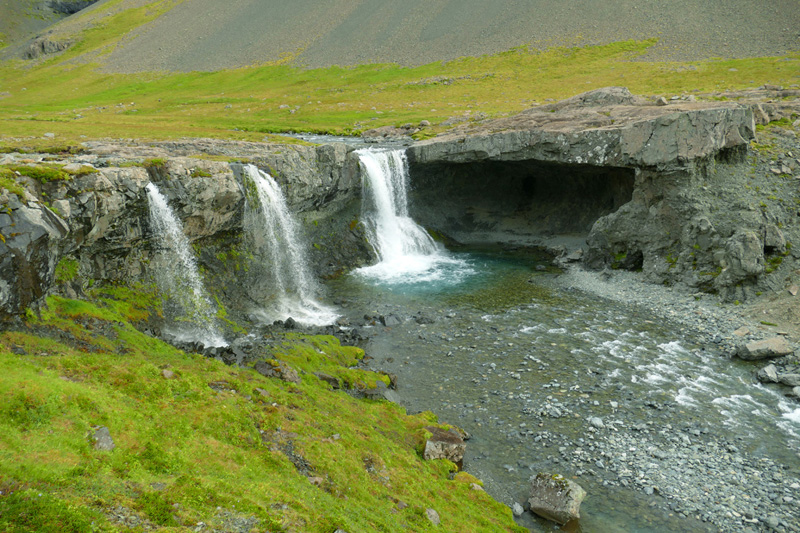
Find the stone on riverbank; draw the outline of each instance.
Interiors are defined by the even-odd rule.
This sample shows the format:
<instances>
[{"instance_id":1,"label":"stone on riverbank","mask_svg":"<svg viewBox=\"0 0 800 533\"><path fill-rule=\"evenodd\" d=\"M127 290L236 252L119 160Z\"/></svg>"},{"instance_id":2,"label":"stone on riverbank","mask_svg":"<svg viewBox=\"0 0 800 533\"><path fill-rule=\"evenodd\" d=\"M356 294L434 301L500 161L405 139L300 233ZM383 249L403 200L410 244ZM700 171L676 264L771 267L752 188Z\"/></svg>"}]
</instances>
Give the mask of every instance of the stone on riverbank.
<instances>
[{"instance_id":1,"label":"stone on riverbank","mask_svg":"<svg viewBox=\"0 0 800 533\"><path fill-rule=\"evenodd\" d=\"M785 374L781 374L779 377L779 382L790 387L796 387L800 386L800 374L794 373L789 373Z\"/></svg>"},{"instance_id":2,"label":"stone on riverbank","mask_svg":"<svg viewBox=\"0 0 800 533\"><path fill-rule=\"evenodd\" d=\"M432 426L424 428L432 434L426 443L423 455L424 460L446 459L458 464L462 461L466 449L466 445L458 432L454 429L446 431L437 427Z\"/></svg>"},{"instance_id":3,"label":"stone on riverbank","mask_svg":"<svg viewBox=\"0 0 800 533\"><path fill-rule=\"evenodd\" d=\"M774 364L770 364L760 370L757 375L759 381L763 383L777 383L779 380L776 367Z\"/></svg>"},{"instance_id":4,"label":"stone on riverbank","mask_svg":"<svg viewBox=\"0 0 800 533\"><path fill-rule=\"evenodd\" d=\"M540 473L531 479L531 495L529 502L533 513L563 525L572 520L580 518L579 507L586 495L585 490L579 485L557 474Z\"/></svg>"},{"instance_id":5,"label":"stone on riverbank","mask_svg":"<svg viewBox=\"0 0 800 533\"><path fill-rule=\"evenodd\" d=\"M794 351L785 337L780 336L762 340L749 342L738 347L736 355L743 360L757 360L768 359L785 356L790 354Z\"/></svg>"},{"instance_id":6,"label":"stone on riverbank","mask_svg":"<svg viewBox=\"0 0 800 533\"><path fill-rule=\"evenodd\" d=\"M94 443L94 449L100 451L111 451L116 447L111 436L108 428L104 426L96 427L92 435L92 439Z\"/></svg>"}]
</instances>

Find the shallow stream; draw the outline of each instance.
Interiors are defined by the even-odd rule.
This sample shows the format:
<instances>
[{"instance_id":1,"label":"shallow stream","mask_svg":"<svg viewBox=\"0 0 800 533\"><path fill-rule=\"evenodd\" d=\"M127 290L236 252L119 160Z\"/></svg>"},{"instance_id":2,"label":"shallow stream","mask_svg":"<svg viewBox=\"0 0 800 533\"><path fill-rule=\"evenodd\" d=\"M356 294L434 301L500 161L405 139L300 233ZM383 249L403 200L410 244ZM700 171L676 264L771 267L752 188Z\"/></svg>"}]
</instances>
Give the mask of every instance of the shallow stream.
<instances>
[{"instance_id":1,"label":"shallow stream","mask_svg":"<svg viewBox=\"0 0 800 533\"><path fill-rule=\"evenodd\" d=\"M651 532L738 530L760 530L770 515L783 524L796 520L800 495L800 406L754 381L752 365L733 360L705 345L705 338L636 309L579 291L553 288L552 278L559 275L544 259L527 252L472 250L452 253L426 271L387 279L357 272L327 285L343 312L365 337L370 366L398 375L398 393L409 412L432 410L444 422L460 426L470 434L463 469L482 479L489 494L510 505L528 500L528 477L541 471L565 474L583 486L589 495L581 507L582 518L576 530L588 532L632 531ZM517 521L533 531L551 531L555 526L526 512ZM391 317L386 328L377 317Z\"/></svg>"}]
</instances>

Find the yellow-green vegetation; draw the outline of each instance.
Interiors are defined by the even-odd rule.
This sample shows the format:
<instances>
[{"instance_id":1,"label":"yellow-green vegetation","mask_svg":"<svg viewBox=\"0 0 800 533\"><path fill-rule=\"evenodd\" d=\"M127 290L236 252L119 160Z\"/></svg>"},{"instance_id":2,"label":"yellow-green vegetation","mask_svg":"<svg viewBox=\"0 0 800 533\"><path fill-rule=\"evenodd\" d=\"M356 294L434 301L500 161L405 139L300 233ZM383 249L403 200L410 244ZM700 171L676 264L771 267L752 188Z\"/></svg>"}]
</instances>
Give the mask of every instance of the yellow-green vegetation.
<instances>
[{"instance_id":1,"label":"yellow-green vegetation","mask_svg":"<svg viewBox=\"0 0 800 533\"><path fill-rule=\"evenodd\" d=\"M195 177L211 177L212 175L211 173L203 169L197 168L193 168L191 172L190 176L194 178Z\"/></svg>"},{"instance_id":2,"label":"yellow-green vegetation","mask_svg":"<svg viewBox=\"0 0 800 533\"><path fill-rule=\"evenodd\" d=\"M163 158L151 158L144 161L143 166L146 168L162 168L166 166L167 160Z\"/></svg>"},{"instance_id":3,"label":"yellow-green vegetation","mask_svg":"<svg viewBox=\"0 0 800 533\"><path fill-rule=\"evenodd\" d=\"M4 189L9 192L17 195L23 201L25 197L25 188L17 182L15 172L7 167L0 166L0 189Z\"/></svg>"},{"instance_id":4,"label":"yellow-green vegetation","mask_svg":"<svg viewBox=\"0 0 800 533\"><path fill-rule=\"evenodd\" d=\"M447 461L423 461L415 451L424 427L436 422L430 412L408 417L399 407L385 401L357 400L316 377L313 372L324 372L350 384L371 384L385 377L350 367L364 354L358 348L342 347L335 338L289 334L273 340L276 347L263 357L287 363L300 373L301 381L296 384L262 376L250 369L230 367L197 354L185 353L138 331L131 323L158 312L158 299L150 287L106 287L94 289L86 302L51 296L40 313L28 312L25 326L0 334L0 531L118 531L120 515L157 530L192 531L200 521L216 528L231 520L258 520L257 531L329 532L339 528L349 531L525 531L514 525L509 509L470 485L476 480L461 473L451 480L455 465ZM92 436L99 425L108 428L116 447L111 451L94 450ZM425 508L434 508L442 518L437 528L426 519Z\"/></svg>"},{"instance_id":5,"label":"yellow-green vegetation","mask_svg":"<svg viewBox=\"0 0 800 533\"><path fill-rule=\"evenodd\" d=\"M785 57L709 60L681 63L634 61L656 40L618 42L606 45L540 51L526 45L503 53L410 67L386 64L304 70L282 61L219 72L112 74L102 70L98 61L124 38L126 33L170 8L175 3L166 0L97 19L67 52L33 65L20 61L8 61L0 66L0 91L11 94L0 100L0 128L5 149L35 144L31 139L50 131L62 147L80 143L82 134L89 137L175 138L204 136L262 141L266 133L298 131L350 134L377 126L417 123L425 118L435 124L453 116L482 112L494 117L514 113L548 99L558 99L603 86L624 85L637 94L679 94L693 91L706 92L755 87L765 83L790 85L797 82L799 53ZM417 137L431 136L431 130L423 130Z\"/></svg>"},{"instance_id":6,"label":"yellow-green vegetation","mask_svg":"<svg viewBox=\"0 0 800 533\"><path fill-rule=\"evenodd\" d=\"M0 172L5 176L15 176L17 175L26 176L36 180L43 184L51 181L64 180L70 179L70 174L62 170L63 165L43 164L29 164L27 165L12 165L0 167Z\"/></svg>"},{"instance_id":7,"label":"yellow-green vegetation","mask_svg":"<svg viewBox=\"0 0 800 533\"><path fill-rule=\"evenodd\" d=\"M75 279L78 273L79 264L77 260L67 257L63 257L56 265L54 276L56 282L61 283L69 282Z\"/></svg>"}]
</instances>

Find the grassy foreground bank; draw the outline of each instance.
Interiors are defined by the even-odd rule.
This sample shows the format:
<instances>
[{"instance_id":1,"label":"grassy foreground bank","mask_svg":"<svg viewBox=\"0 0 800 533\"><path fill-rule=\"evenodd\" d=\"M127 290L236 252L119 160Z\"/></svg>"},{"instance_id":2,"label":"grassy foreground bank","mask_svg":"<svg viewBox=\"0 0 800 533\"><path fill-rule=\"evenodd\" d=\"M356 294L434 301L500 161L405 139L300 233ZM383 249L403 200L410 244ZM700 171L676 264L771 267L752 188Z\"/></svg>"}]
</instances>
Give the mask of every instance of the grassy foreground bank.
<instances>
[{"instance_id":1,"label":"grassy foreground bank","mask_svg":"<svg viewBox=\"0 0 800 533\"><path fill-rule=\"evenodd\" d=\"M430 412L408 417L400 407L385 401L358 400L313 375L321 371L355 387L373 385L381 376L351 367L365 354L360 349L340 346L336 338L275 333L272 350L262 356L287 363L300 373L301 381L296 384L260 375L252 369L230 367L197 354L184 353L134 328L157 310L156 297L135 295L125 288L94 289L90 301L52 297L38 315L30 311L24 323L0 334L0 531L116 531L124 526L139 530L195 531L198 526L220 531L336 531L525 531L515 526L509 509L473 486L477 481L448 461L423 461L419 453L434 417ZM93 436L98 426L107 427L116 447L110 451L95 450ZM436 528L425 513L433 508L442 520Z\"/></svg>"}]
</instances>

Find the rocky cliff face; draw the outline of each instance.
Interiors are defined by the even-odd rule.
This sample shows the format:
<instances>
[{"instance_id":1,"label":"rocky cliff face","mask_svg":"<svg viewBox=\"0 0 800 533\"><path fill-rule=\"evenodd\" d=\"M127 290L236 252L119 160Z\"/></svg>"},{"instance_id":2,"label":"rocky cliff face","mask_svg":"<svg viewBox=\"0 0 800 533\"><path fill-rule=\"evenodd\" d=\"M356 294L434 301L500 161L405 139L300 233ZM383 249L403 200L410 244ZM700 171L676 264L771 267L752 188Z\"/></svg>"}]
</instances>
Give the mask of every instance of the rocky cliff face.
<instances>
[{"instance_id":1,"label":"rocky cliff face","mask_svg":"<svg viewBox=\"0 0 800 533\"><path fill-rule=\"evenodd\" d=\"M77 294L96 281L149 283L153 279L149 267L153 246L145 188L150 181L157 184L182 222L187 238L196 245L209 287L225 306L244 315L258 300L246 289L247 252L241 249L242 216L245 198L238 165L213 159L236 159L251 162L273 175L285 191L288 203L301 219L314 269L322 277L370 261L371 253L358 224L360 180L343 146L296 146L200 141L193 143L166 143L146 145L90 144L85 154L64 160L45 156L6 155L0 163L16 170L23 192L4 189L0 200L5 212L0 217L0 256L3 268L0 277L0 308L5 318L22 312L52 290ZM56 179L46 181L23 176L32 168L57 168Z\"/></svg>"},{"instance_id":2,"label":"rocky cliff face","mask_svg":"<svg viewBox=\"0 0 800 533\"><path fill-rule=\"evenodd\" d=\"M683 285L720 292L731 299L742 299L760 290L777 289L785 283L786 275L764 276L780 268L787 273L793 256L786 244L797 240L796 188L790 178L799 165L788 141L770 154L748 149L756 136L756 125L780 119L789 122L800 116L800 107L791 102L771 103L697 102L688 100L645 102L622 88L608 88L580 95L559 103L534 108L514 117L468 125L410 147L409 158L415 190L415 216L425 225L463 242L485 241L554 246L590 267L642 270L651 282Z\"/></svg>"}]
</instances>

